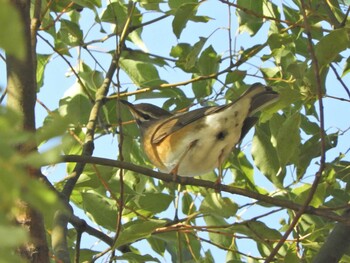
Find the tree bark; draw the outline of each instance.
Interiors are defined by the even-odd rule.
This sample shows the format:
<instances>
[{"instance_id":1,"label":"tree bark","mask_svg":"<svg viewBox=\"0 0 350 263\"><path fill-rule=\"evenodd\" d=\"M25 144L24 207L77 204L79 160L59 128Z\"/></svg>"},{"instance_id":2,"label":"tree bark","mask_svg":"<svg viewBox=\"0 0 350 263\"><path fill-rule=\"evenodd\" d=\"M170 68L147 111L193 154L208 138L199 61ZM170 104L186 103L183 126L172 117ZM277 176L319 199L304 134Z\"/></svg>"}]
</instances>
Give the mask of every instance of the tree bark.
<instances>
[{"instance_id":1,"label":"tree bark","mask_svg":"<svg viewBox=\"0 0 350 263\"><path fill-rule=\"evenodd\" d=\"M7 78L7 92L8 96L7 101L8 106L22 115L23 119L20 127L12 127L16 129L35 132L35 114L34 110L36 101L36 64L35 53L36 39L33 39L31 28L30 10L31 0L12 0L12 4L16 7L22 18L26 50L26 55L24 60L20 60L10 55L6 56ZM17 222L27 230L30 238L29 242L18 249L18 252L22 257L30 262L41 263L49 262L49 256L44 221L42 215L21 199L18 203L18 210L20 211L16 217ZM37 146L33 143L18 146L19 154L24 156L30 152L37 151ZM38 168L26 167L27 173L32 180L38 180L43 176Z\"/></svg>"}]
</instances>

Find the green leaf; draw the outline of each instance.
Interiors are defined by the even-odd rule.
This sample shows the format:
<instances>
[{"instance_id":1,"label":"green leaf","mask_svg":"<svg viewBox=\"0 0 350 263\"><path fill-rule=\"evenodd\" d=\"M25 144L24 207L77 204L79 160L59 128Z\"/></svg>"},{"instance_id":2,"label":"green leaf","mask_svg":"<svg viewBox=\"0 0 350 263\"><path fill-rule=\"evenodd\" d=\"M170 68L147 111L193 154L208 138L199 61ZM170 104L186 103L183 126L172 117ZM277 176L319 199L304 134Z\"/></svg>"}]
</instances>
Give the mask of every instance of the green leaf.
<instances>
[{"instance_id":1,"label":"green leaf","mask_svg":"<svg viewBox=\"0 0 350 263\"><path fill-rule=\"evenodd\" d=\"M0 247L10 249L14 247L17 247L25 243L28 239L28 235L26 231L22 228L14 226L7 226L3 225L3 222L1 222L0 229L0 235L3 237L7 237L5 238L1 238L0 241ZM3 254L0 253L2 256Z\"/></svg>"},{"instance_id":2,"label":"green leaf","mask_svg":"<svg viewBox=\"0 0 350 263\"><path fill-rule=\"evenodd\" d=\"M297 164L297 174L299 179L303 176L311 161L313 159L320 156L321 152L321 145L320 138L319 134L316 134L306 141L300 148L300 155ZM326 150L328 150L336 146L337 145L338 135L337 133L333 133L335 134L330 134L325 136L326 144Z\"/></svg>"},{"instance_id":3,"label":"green leaf","mask_svg":"<svg viewBox=\"0 0 350 263\"><path fill-rule=\"evenodd\" d=\"M179 39L181 34L187 23L193 16L195 16L198 7L198 3L185 3L187 4L182 4L176 11L172 24L173 28L173 32L178 39Z\"/></svg>"},{"instance_id":4,"label":"green leaf","mask_svg":"<svg viewBox=\"0 0 350 263\"><path fill-rule=\"evenodd\" d=\"M263 12L263 4L262 0L238 0L237 5L245 9L237 9L237 13L239 26L239 31L242 32L246 32L250 34L252 36L256 34L261 27L263 23L263 18L262 20ZM249 9L249 12L244 11Z\"/></svg>"},{"instance_id":5,"label":"green leaf","mask_svg":"<svg viewBox=\"0 0 350 263\"><path fill-rule=\"evenodd\" d=\"M184 192L182 198L182 203L181 201L182 207L182 212L187 215L189 215L195 212L196 211L196 207L194 203L194 201L192 197L188 192Z\"/></svg>"},{"instance_id":6,"label":"green leaf","mask_svg":"<svg viewBox=\"0 0 350 263\"><path fill-rule=\"evenodd\" d=\"M139 2L141 7L147 10L160 11L159 4L163 3L165 1L161 0L137 0L137 2Z\"/></svg>"},{"instance_id":7,"label":"green leaf","mask_svg":"<svg viewBox=\"0 0 350 263\"><path fill-rule=\"evenodd\" d=\"M116 1L108 4L106 9L104 11L101 16L101 21L114 24L116 26L116 30L117 34L121 34L122 30L123 31L129 15L128 5L126 4L122 4L122 1ZM136 8L134 8L133 13L131 19L131 24L134 26L140 25L142 17L139 10Z\"/></svg>"},{"instance_id":8,"label":"green leaf","mask_svg":"<svg viewBox=\"0 0 350 263\"><path fill-rule=\"evenodd\" d=\"M193 68L197 62L198 56L207 40L207 38L200 37L200 40L196 43L195 43L186 57L186 59L185 70L189 70Z\"/></svg>"},{"instance_id":9,"label":"green leaf","mask_svg":"<svg viewBox=\"0 0 350 263\"><path fill-rule=\"evenodd\" d=\"M215 217L221 217L228 218L235 215L238 209L238 205L235 203L229 198L225 197L221 197L221 195L217 193L211 193L206 196L199 209L201 212L205 214L209 214Z\"/></svg>"},{"instance_id":10,"label":"green leaf","mask_svg":"<svg viewBox=\"0 0 350 263\"><path fill-rule=\"evenodd\" d=\"M300 120L301 120L299 112L296 113L289 117L285 120L280 128L277 136L276 149L281 169L288 163L289 163L291 159L295 154L300 144L300 129L299 131L300 124Z\"/></svg>"},{"instance_id":11,"label":"green leaf","mask_svg":"<svg viewBox=\"0 0 350 263\"><path fill-rule=\"evenodd\" d=\"M89 191L81 193L84 209L87 214L91 219L91 220L107 229L111 230L115 230L116 225L117 211L117 207L116 200L112 200L94 191L90 190Z\"/></svg>"},{"instance_id":12,"label":"green leaf","mask_svg":"<svg viewBox=\"0 0 350 263\"><path fill-rule=\"evenodd\" d=\"M122 245L126 244L142 239L149 237L157 228L162 227L166 224L166 220L150 220L146 221L142 220L137 220L130 222L123 225L123 228L115 244L114 245L113 249Z\"/></svg>"},{"instance_id":13,"label":"green leaf","mask_svg":"<svg viewBox=\"0 0 350 263\"><path fill-rule=\"evenodd\" d=\"M201 101L201 99L206 97L210 95L212 93L213 87L213 82L215 82L215 80L202 80L200 81L196 81L192 83L192 89L196 99L200 101ZM199 75L195 74L191 77L194 78L199 77L197 76Z\"/></svg>"},{"instance_id":14,"label":"green leaf","mask_svg":"<svg viewBox=\"0 0 350 263\"><path fill-rule=\"evenodd\" d=\"M337 29L332 31L318 42L315 47L315 51L318 62L321 68L327 65L335 60L335 58L339 56L339 53L346 49L350 46L349 32L347 28Z\"/></svg>"},{"instance_id":15,"label":"green leaf","mask_svg":"<svg viewBox=\"0 0 350 263\"><path fill-rule=\"evenodd\" d=\"M137 61L154 64L155 65L161 67L167 66L168 64L165 60L165 59L158 57L154 57L151 55L145 52L138 50L129 50L127 51L123 51L122 53L122 57L125 59L135 60Z\"/></svg>"},{"instance_id":16,"label":"green leaf","mask_svg":"<svg viewBox=\"0 0 350 263\"><path fill-rule=\"evenodd\" d=\"M217 73L219 69L219 64L220 58L215 51L212 46L209 46L208 48L203 51L198 61L197 66L198 69L201 76L205 76ZM209 80L197 81L192 84L192 89L197 99L202 98L208 96L212 93L213 84L215 83L215 79L207 79ZM192 76L196 78L196 75Z\"/></svg>"},{"instance_id":17,"label":"green leaf","mask_svg":"<svg viewBox=\"0 0 350 263\"><path fill-rule=\"evenodd\" d=\"M231 170L234 176L234 186L239 187L250 189L256 191L257 191L257 187L254 181L254 173L252 164L249 161L246 156L239 148L235 148L229 158L229 162L231 165Z\"/></svg>"},{"instance_id":18,"label":"green leaf","mask_svg":"<svg viewBox=\"0 0 350 263\"><path fill-rule=\"evenodd\" d=\"M179 43L176 47L172 47L170 55L179 59L175 64L182 69L187 72L198 72L198 69L195 68L196 65L198 60L198 57L202 49L206 42L207 38L200 37L199 41L197 42L192 46L186 43Z\"/></svg>"},{"instance_id":19,"label":"green leaf","mask_svg":"<svg viewBox=\"0 0 350 263\"><path fill-rule=\"evenodd\" d=\"M126 262L136 263L141 262L160 262L158 259L147 254L145 255L140 255L136 253L128 252L127 253L123 253L123 254L124 255L115 257L115 259L116 261L121 260L126 260Z\"/></svg>"},{"instance_id":20,"label":"green leaf","mask_svg":"<svg viewBox=\"0 0 350 263\"><path fill-rule=\"evenodd\" d=\"M79 72L79 76L85 87L86 88L88 89L89 94L93 94L94 95L99 87L102 85L104 78L104 77L101 71L91 70L87 65L83 63L83 70Z\"/></svg>"},{"instance_id":21,"label":"green leaf","mask_svg":"<svg viewBox=\"0 0 350 263\"><path fill-rule=\"evenodd\" d=\"M255 127L255 134L253 138L252 147L252 154L254 162L260 171L272 182L278 187L282 188L282 184L284 176L284 172L280 170L280 166L277 153L270 140L271 136L270 132L267 125L261 125Z\"/></svg>"},{"instance_id":22,"label":"green leaf","mask_svg":"<svg viewBox=\"0 0 350 263\"><path fill-rule=\"evenodd\" d=\"M68 20L62 19L61 22L61 27L58 33L58 38L64 43L70 46L78 46L82 44L83 40L83 33L78 24L75 23Z\"/></svg>"},{"instance_id":23,"label":"green leaf","mask_svg":"<svg viewBox=\"0 0 350 263\"><path fill-rule=\"evenodd\" d=\"M159 213L165 211L173 200L173 197L167 194L161 193L145 193L137 199L139 200L135 203L137 203L139 208L153 213Z\"/></svg>"},{"instance_id":24,"label":"green leaf","mask_svg":"<svg viewBox=\"0 0 350 263\"><path fill-rule=\"evenodd\" d=\"M211 44L210 46L203 51L199 59L199 63L198 67L202 75L208 75L217 72L219 68L219 64L221 60L221 56L217 55L217 54Z\"/></svg>"},{"instance_id":25,"label":"green leaf","mask_svg":"<svg viewBox=\"0 0 350 263\"><path fill-rule=\"evenodd\" d=\"M342 74L341 78L342 76L342 78L350 72L350 57L348 57L345 63L344 68Z\"/></svg>"},{"instance_id":26,"label":"green leaf","mask_svg":"<svg viewBox=\"0 0 350 263\"><path fill-rule=\"evenodd\" d=\"M320 183L317 187L316 191L313 196L312 200L309 205L310 205L317 208L318 207L324 204L325 196L326 198L327 183ZM304 204L310 193L312 185L308 184L305 184L301 186L292 190L292 192L295 196L294 201L300 204Z\"/></svg>"},{"instance_id":27,"label":"green leaf","mask_svg":"<svg viewBox=\"0 0 350 263\"><path fill-rule=\"evenodd\" d=\"M166 83L166 82L160 79L158 72L154 65L150 64L151 63L146 63L129 59L121 58L119 62L120 67L124 70L135 84L140 87L157 87L162 84Z\"/></svg>"},{"instance_id":28,"label":"green leaf","mask_svg":"<svg viewBox=\"0 0 350 263\"><path fill-rule=\"evenodd\" d=\"M36 135L36 139L38 144L39 144L43 143L52 138L63 135L67 130L68 128L69 122L67 118L63 118L63 117L57 114L51 114L46 117L44 121L43 126L38 129Z\"/></svg>"},{"instance_id":29,"label":"green leaf","mask_svg":"<svg viewBox=\"0 0 350 263\"><path fill-rule=\"evenodd\" d=\"M220 232L221 233L209 232L209 236L211 241L216 244L218 244L224 247L230 247L232 243L232 236L231 236L234 232L228 228L222 228L221 227ZM211 226L218 226L222 227L227 225L227 222L221 217L216 216L212 214L204 216L204 218L206 225ZM226 233L228 234L223 234Z\"/></svg>"},{"instance_id":30,"label":"green leaf","mask_svg":"<svg viewBox=\"0 0 350 263\"><path fill-rule=\"evenodd\" d=\"M80 175L75 187L76 190L81 189L81 190L91 188L95 189L100 188L102 183L101 181L104 180L104 182L109 182L112 176L115 176L117 168L97 165L86 164L86 165L82 174ZM130 193L129 188L126 184L124 190L124 194L128 194ZM120 187L116 187L112 189L120 189ZM96 173L100 174L98 175L100 176L96 176Z\"/></svg>"},{"instance_id":31,"label":"green leaf","mask_svg":"<svg viewBox=\"0 0 350 263\"><path fill-rule=\"evenodd\" d=\"M51 55L37 54L37 69L36 73L37 83L37 87L38 91L43 86L44 82L44 74L45 68L51 57Z\"/></svg>"},{"instance_id":32,"label":"green leaf","mask_svg":"<svg viewBox=\"0 0 350 263\"><path fill-rule=\"evenodd\" d=\"M165 244L164 240L157 238L150 236L152 237L147 238L147 242L149 243L153 250L155 252L162 256L164 255L166 245Z\"/></svg>"},{"instance_id":33,"label":"green leaf","mask_svg":"<svg viewBox=\"0 0 350 263\"><path fill-rule=\"evenodd\" d=\"M82 125L87 123L89 119L90 114L90 110L92 106L88 98L83 94L82 89L79 90L80 85L76 83L75 85L68 90L69 91L64 94L68 96L66 96L60 100L60 106L58 110L62 117L66 117L70 121L76 125L78 124Z\"/></svg>"},{"instance_id":34,"label":"green leaf","mask_svg":"<svg viewBox=\"0 0 350 263\"><path fill-rule=\"evenodd\" d=\"M303 131L307 134L310 135L314 135L320 132L320 128L318 124L309 120L305 115L301 115L301 121L300 126Z\"/></svg>"},{"instance_id":35,"label":"green leaf","mask_svg":"<svg viewBox=\"0 0 350 263\"><path fill-rule=\"evenodd\" d=\"M242 224L238 223L229 228L231 231L243 234L259 242L261 242L264 240L279 240L282 236L280 232L274 229L269 228L266 224L260 221L250 220L252 221L247 221L242 223Z\"/></svg>"},{"instance_id":36,"label":"green leaf","mask_svg":"<svg viewBox=\"0 0 350 263\"><path fill-rule=\"evenodd\" d=\"M120 33L123 29L128 16L127 15L127 6L118 1L114 2L112 2L108 4L106 9L104 11L101 16L101 20L102 22L106 22L116 24L117 28L117 32Z\"/></svg>"},{"instance_id":37,"label":"green leaf","mask_svg":"<svg viewBox=\"0 0 350 263\"><path fill-rule=\"evenodd\" d=\"M169 0L168 3L170 8L173 9L177 9L181 6L185 4L192 3L197 3L197 0Z\"/></svg>"},{"instance_id":38,"label":"green leaf","mask_svg":"<svg viewBox=\"0 0 350 263\"><path fill-rule=\"evenodd\" d=\"M247 71L235 70L230 72L226 75L225 84L229 84L231 83L238 82L242 81L245 77L247 73Z\"/></svg>"},{"instance_id":39,"label":"green leaf","mask_svg":"<svg viewBox=\"0 0 350 263\"><path fill-rule=\"evenodd\" d=\"M25 59L26 50L24 37L24 33L21 16L16 8L12 5L11 1L7 0L0 0L0 23L2 26L0 32L0 48L4 49L9 55L12 55L19 59Z\"/></svg>"},{"instance_id":40,"label":"green leaf","mask_svg":"<svg viewBox=\"0 0 350 263\"><path fill-rule=\"evenodd\" d=\"M73 0L71 1L83 7L85 7L89 8L93 10L96 8L100 8L102 6L101 4L101 0Z\"/></svg>"}]
</instances>

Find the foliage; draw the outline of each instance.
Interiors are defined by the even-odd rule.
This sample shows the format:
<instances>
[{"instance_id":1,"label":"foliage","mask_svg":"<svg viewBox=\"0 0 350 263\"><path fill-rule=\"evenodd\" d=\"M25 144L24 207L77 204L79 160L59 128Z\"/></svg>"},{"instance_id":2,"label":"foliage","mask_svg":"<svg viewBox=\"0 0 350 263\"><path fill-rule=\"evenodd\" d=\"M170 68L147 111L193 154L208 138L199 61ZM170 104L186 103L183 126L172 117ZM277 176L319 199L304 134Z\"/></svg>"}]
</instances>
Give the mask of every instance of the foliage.
<instances>
[{"instance_id":1,"label":"foliage","mask_svg":"<svg viewBox=\"0 0 350 263\"><path fill-rule=\"evenodd\" d=\"M349 125L346 114L349 110L350 94L348 84L350 67L349 58L350 33L347 8L336 1L301 1L274 1L252 0L224 1L170 0L166 2L155 0L121 1L51 1L43 0L40 9L41 25L37 33L37 91L45 112L37 109L38 128L35 135L11 129L19 117L6 107L0 108L0 169L2 173L0 197L1 203L0 232L11 237L0 242L0 254L10 261L17 261L17 256L4 254L4 248L15 248L27 240L26 233L11 223L17 211L12 209L18 199L25 200L44 214L49 240L56 240L54 211L63 209L53 192L27 177L25 167L31 165L45 169L47 164L57 164L61 154L69 161L64 168L48 174L51 183L74 207L75 214L69 216L68 249L76 261L109 258L134 262L161 261L186 262L212 262L216 260L231 262L272 260L271 255L279 262L311 262L350 200L348 190L350 163L348 154ZM236 99L252 82L265 82L279 92L280 100L261 114L259 123L238 148L233 151L224 167L224 184L228 186L217 192L211 183L195 180L182 180L178 201L177 184L156 178L151 170L136 168L143 167L153 168L140 148L139 133L128 110L121 105L117 98L154 103L174 112L202 106L222 104ZM0 47L10 54L17 50L20 58L24 50L19 33L8 39L10 34L5 31L0 34ZM81 155L82 160L94 154L113 160L116 152L124 165L81 162L77 164L68 158L72 155ZM41 153L21 157L15 145L36 141ZM0 24L8 23L12 7L6 3L0 12ZM103 242L103 246L88 246L92 242L83 231ZM11 32L22 32L17 19L14 15ZM199 178L215 182L216 170ZM175 206L179 206L179 219L174 221ZM53 261L57 259L55 248L50 246ZM69 69L60 75L57 65ZM283 238L284 233L290 233L287 242ZM50 149L59 140L60 147ZM54 74L48 74L51 67L55 69ZM300 211L298 223L293 225ZM279 241L282 248L275 249ZM345 252L344 260L350 256Z\"/></svg>"}]
</instances>

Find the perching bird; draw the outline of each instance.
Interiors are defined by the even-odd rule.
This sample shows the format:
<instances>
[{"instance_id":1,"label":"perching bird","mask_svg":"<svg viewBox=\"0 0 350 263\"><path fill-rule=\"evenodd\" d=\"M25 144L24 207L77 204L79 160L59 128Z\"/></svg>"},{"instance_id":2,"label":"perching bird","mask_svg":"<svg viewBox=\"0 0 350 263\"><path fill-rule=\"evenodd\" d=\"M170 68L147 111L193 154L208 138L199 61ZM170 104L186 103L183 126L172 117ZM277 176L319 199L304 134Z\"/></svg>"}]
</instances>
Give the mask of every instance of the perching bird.
<instances>
[{"instance_id":1,"label":"perching bird","mask_svg":"<svg viewBox=\"0 0 350 263\"><path fill-rule=\"evenodd\" d=\"M219 178L221 175L221 166L237 143L239 143L256 122L258 118L253 115L260 110L278 100L279 95L269 87L259 83L255 83L240 97L235 101L226 105L205 107L184 113L174 114L156 106L148 103L132 104L126 101L122 101L130 110L140 130L143 149L150 161L163 172L170 173L176 176L190 176L203 175L219 167Z\"/></svg>"}]
</instances>

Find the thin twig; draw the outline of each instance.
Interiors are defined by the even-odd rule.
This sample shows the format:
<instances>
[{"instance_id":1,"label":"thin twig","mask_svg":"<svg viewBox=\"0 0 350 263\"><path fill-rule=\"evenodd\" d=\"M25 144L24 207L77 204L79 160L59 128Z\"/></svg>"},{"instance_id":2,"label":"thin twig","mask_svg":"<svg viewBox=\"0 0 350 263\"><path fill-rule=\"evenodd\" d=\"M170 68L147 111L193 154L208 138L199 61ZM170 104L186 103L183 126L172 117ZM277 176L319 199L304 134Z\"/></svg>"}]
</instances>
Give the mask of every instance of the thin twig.
<instances>
[{"instance_id":1,"label":"thin twig","mask_svg":"<svg viewBox=\"0 0 350 263\"><path fill-rule=\"evenodd\" d=\"M214 242L210 240L200 237L195 237L197 238L203 242L205 242L218 248L223 250L233 252L233 253L241 255L258 261L263 260L263 258L257 257L250 255L244 253L234 249L228 248L220 244Z\"/></svg>"},{"instance_id":2,"label":"thin twig","mask_svg":"<svg viewBox=\"0 0 350 263\"><path fill-rule=\"evenodd\" d=\"M347 94L350 99L350 91L349 89L344 82L336 70L336 68L332 65L334 64L330 63L330 66L336 76L337 80L340 82Z\"/></svg>"},{"instance_id":3,"label":"thin twig","mask_svg":"<svg viewBox=\"0 0 350 263\"><path fill-rule=\"evenodd\" d=\"M127 33L131 33L131 32L136 30L140 28L142 28L146 26L154 23L164 19L170 16L169 14L166 14L164 15L154 19L138 25L133 26L128 29L129 32Z\"/></svg>"},{"instance_id":4,"label":"thin twig","mask_svg":"<svg viewBox=\"0 0 350 263\"><path fill-rule=\"evenodd\" d=\"M55 48L49 41L39 34L38 33L38 37L39 37L47 44L51 47L51 49L55 51L67 64L72 71L73 73L76 77L83 90L88 97L91 103L92 102L93 104L94 100L92 96L89 92L88 90L81 79L79 75L71 64L68 60L64 55L60 53L60 51Z\"/></svg>"},{"instance_id":5,"label":"thin twig","mask_svg":"<svg viewBox=\"0 0 350 263\"><path fill-rule=\"evenodd\" d=\"M337 97L330 95L325 95L326 98L329 98L341 101L350 102L350 100L349 99L345 99L343 98Z\"/></svg>"},{"instance_id":6,"label":"thin twig","mask_svg":"<svg viewBox=\"0 0 350 263\"><path fill-rule=\"evenodd\" d=\"M0 98L0 105L2 103L7 94L7 89L6 87Z\"/></svg>"}]
</instances>

